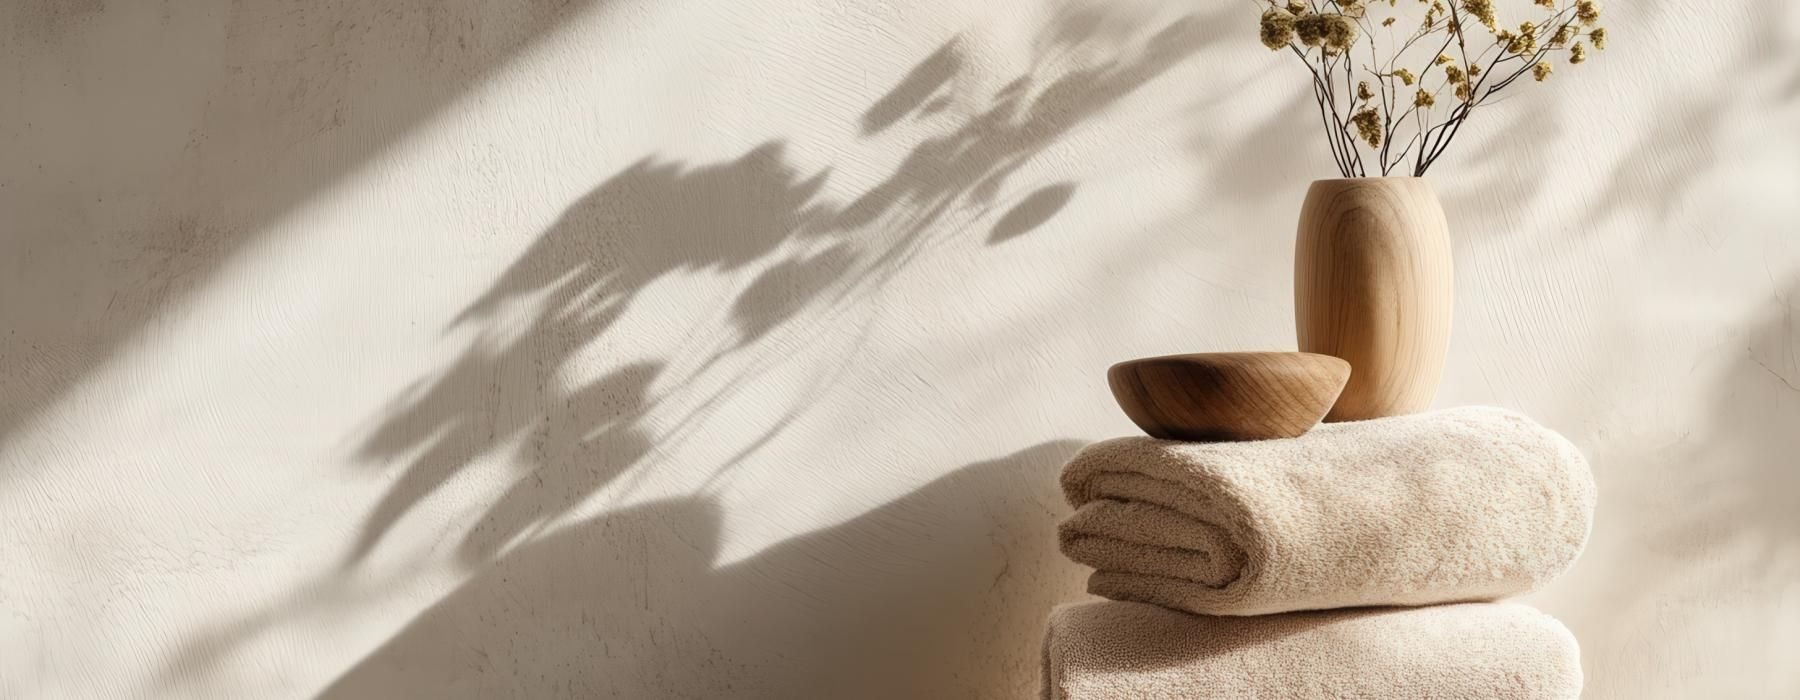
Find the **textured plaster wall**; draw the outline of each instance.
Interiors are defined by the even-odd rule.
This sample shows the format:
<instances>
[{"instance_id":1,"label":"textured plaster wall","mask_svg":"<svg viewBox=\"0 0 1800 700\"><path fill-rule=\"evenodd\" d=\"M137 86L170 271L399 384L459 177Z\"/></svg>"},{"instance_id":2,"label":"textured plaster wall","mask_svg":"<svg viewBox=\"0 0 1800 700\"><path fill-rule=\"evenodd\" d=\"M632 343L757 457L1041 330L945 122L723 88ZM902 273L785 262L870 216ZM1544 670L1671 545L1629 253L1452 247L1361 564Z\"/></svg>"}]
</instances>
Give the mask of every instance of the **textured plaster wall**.
<instances>
[{"instance_id":1,"label":"textured plaster wall","mask_svg":"<svg viewBox=\"0 0 1800 700\"><path fill-rule=\"evenodd\" d=\"M1048 605L1079 596L1082 573L1053 556L1054 469L1081 442L1131 432L1101 381L1110 361L1160 352L1291 347L1291 228L1305 183L1331 172L1298 68L1255 44L1250 3L763 0L12 1L0 15L0 697L1023 697L1034 691L1038 628ZM1570 435L1595 461L1603 507L1589 553L1569 576L1533 599L1575 629L1595 698L1800 697L1800 330L1793 324L1800 269L1800 11L1779 0L1731 3L1612 3L1612 49L1481 114L1433 175L1455 226L1458 319L1441 405L1488 402L1522 409Z\"/></svg>"}]
</instances>

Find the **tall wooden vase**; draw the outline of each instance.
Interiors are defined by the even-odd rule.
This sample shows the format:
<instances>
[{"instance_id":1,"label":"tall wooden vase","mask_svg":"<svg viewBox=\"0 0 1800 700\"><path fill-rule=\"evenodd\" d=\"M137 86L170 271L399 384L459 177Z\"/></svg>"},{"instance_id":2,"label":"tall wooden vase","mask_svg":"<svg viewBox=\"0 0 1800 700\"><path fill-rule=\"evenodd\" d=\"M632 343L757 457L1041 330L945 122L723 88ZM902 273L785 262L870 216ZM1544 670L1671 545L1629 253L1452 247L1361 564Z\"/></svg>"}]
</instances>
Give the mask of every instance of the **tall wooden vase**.
<instances>
[{"instance_id":1,"label":"tall wooden vase","mask_svg":"<svg viewBox=\"0 0 1800 700\"><path fill-rule=\"evenodd\" d=\"M1453 263L1445 214L1433 189L1422 178L1394 177L1319 180L1311 184L1301 211L1296 244L1295 301L1298 342L1300 351L1336 356L1349 362L1352 371L1345 388L1325 421L1352 421L1418 412L1428 407L1436 394L1447 352L1453 305Z\"/></svg>"}]
</instances>

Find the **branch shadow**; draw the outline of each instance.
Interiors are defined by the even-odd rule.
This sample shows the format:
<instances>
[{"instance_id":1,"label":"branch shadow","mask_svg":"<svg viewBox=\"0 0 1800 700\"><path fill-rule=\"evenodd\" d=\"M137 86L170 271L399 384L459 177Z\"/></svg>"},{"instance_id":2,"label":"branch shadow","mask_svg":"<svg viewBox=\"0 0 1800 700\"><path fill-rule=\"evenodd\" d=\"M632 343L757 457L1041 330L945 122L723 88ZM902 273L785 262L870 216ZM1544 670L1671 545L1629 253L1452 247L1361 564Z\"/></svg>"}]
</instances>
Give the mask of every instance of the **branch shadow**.
<instances>
[{"instance_id":1,"label":"branch shadow","mask_svg":"<svg viewBox=\"0 0 1800 700\"><path fill-rule=\"evenodd\" d=\"M550 522L633 468L644 468L652 448L682 436L644 426L653 412L667 418L672 405L720 405L749 375L731 375L718 364L809 312L815 324L890 278L923 250L990 220L989 246L1027 235L1049 221L1076 195L1075 183L1042 184L1003 213L995 205L1021 167L1073 129L1195 52L1210 38L1200 20L1186 18L1156 32L1140 44L1115 47L1111 58L1056 74L1036 65L969 118L921 141L885 180L841 205L822 195L831 172L802 172L790 163L785 142L766 142L734 160L694 167L649 156L607 180L572 206L451 324L478 328L483 336L457 361L396 401L359 451L369 464L407 463L344 561L347 568L370 555L390 528L411 509L485 456L519 442L509 460L525 472L469 533L460 549L465 564L476 565L534 526ZM565 385L604 360L611 330L645 289L673 274L720 273L757 271L728 305L730 333L706 343L706 327L689 331L704 357L696 370L670 377L664 360L630 365L586 384ZM872 131L927 115L967 66L959 41L952 40L926 59L863 116L863 127ZM1081 26L1056 25L1051 33L1065 43L1087 41ZM691 411L670 420L690 432L706 419ZM679 387L654 396L656 383ZM795 418L781 416L771 430Z\"/></svg>"},{"instance_id":2,"label":"branch shadow","mask_svg":"<svg viewBox=\"0 0 1800 700\"><path fill-rule=\"evenodd\" d=\"M654 437L640 425L655 404L650 387L664 370L663 362L630 363L590 381L568 384L596 359L588 346L600 340L650 282L678 270L733 270L762 257L816 215L811 203L822 179L801 180L784 162L781 143L761 145L735 161L693 168L646 158L606 181L573 206L455 321L492 331L413 395L398 398L388 417L363 444L360 456L380 463L419 452L373 512L349 556L351 562L364 558L398 517L486 455L524 437L511 461L526 471L470 532L460 550L468 562L480 562L508 539L586 498L649 453ZM757 336L797 309L797 302L748 306L734 312L746 338ZM772 279L795 280L794 266L817 273L818 261L838 254L828 250L777 268ZM508 305L530 304L522 328L508 328ZM740 301L754 305L766 297L753 287ZM829 283L814 273L805 283Z\"/></svg>"},{"instance_id":3,"label":"branch shadow","mask_svg":"<svg viewBox=\"0 0 1800 700\"><path fill-rule=\"evenodd\" d=\"M1728 696L1772 696L1783 691L1754 685L1771 679L1765 669L1781 667L1780 644L1741 644L1732 655L1701 659L1688 658L1696 646L1645 644L1645 638L1775 640L1797 617L1777 603L1800 575L1800 474L1793 456L1800 453L1800 434L1792 429L1800 419L1800 328L1795 325L1795 304L1800 298L1800 278L1793 278L1776 291L1768 312L1747 328L1731 330L1719 349L1731 353L1690 429L1662 445L1642 445L1621 449L1619 462L1637 465L1630 478L1602 481L1602 507L1595 527L1600 559L1576 572L1583 576L1603 576L1586 598L1563 614L1582 639L1590 661L1608 668L1591 690L1604 696L1631 692L1630 678L1647 670L1695 664L1681 679L1682 687L1711 689Z\"/></svg>"},{"instance_id":4,"label":"branch shadow","mask_svg":"<svg viewBox=\"0 0 1800 700\"><path fill-rule=\"evenodd\" d=\"M1671 221L1692 202L1694 190L1706 182L1705 175L1732 170L1735 165L1722 158L1722 139L1740 126L1733 121L1747 114L1782 115L1800 105L1800 46L1782 32L1793 24L1794 4L1778 0L1760 0L1754 9L1743 10L1743 15L1756 18L1752 35L1737 44L1746 48L1723 73L1733 77L1727 85L1708 79L1696 86L1705 91L1670 90L1651 111L1660 116L1613 167L1587 221L1595 229L1633 207L1644 209L1654 221ZM1793 123L1790 119L1770 118L1767 126L1777 128ZM1661 13L1651 8L1652 17Z\"/></svg>"},{"instance_id":5,"label":"branch shadow","mask_svg":"<svg viewBox=\"0 0 1800 700\"><path fill-rule=\"evenodd\" d=\"M1741 162L1744 154L1800 163L1800 153L1771 152L1766 145L1747 145L1732 138L1800 117L1800 93L1783 89L1800 77L1800 45L1779 35L1795 16L1793 4L1769 1L1742 12L1755 20L1755 32L1738 45L1748 47L1725 65L1730 85L1701 79L1683 89L1672 89L1652 107L1657 118L1609 166L1585 221L1591 230L1635 222L1648 242L1698 252L1697 269L1706 269L1706 251L1670 235L1689 232L1714 251L1732 236L1747 235L1763 256L1770 297L1765 313L1745 322L1717 298L1684 310L1644 309L1638 314L1622 314L1598 337L1624 339L1620 344L1591 347L1578 366L1593 384L1632 393L1598 404L1684 417L1685 425L1647 440L1613 440L1596 462L1602 499L1588 556L1570 575L1574 601L1556 611L1582 639L1591 694L1608 697L1652 692L1766 698L1793 693L1794 682L1775 688L1782 662L1780 637L1797 619L1783 602L1800 572L1800 472L1794 468L1800 437L1792 428L1800 417L1800 336L1793 322L1800 282L1777 256L1783 231L1736 231L1742 223L1769 219L1737 214L1768 204L1758 199L1773 187L1744 186L1745 174L1758 172L1763 164ZM1636 372L1668 372L1666 377L1637 377L1619 357L1641 351L1641 339L1667 336L1669 331L1704 339L1686 373L1711 372L1697 392L1679 394L1658 384L1686 386L1681 369L1650 362ZM1698 271L1692 279L1674 280L1670 299L1710 284ZM1643 328L1621 322L1634 316L1677 320L1675 328ZM1712 639L1752 640L1708 647ZM1637 394L1648 388L1657 396L1647 403Z\"/></svg>"},{"instance_id":6,"label":"branch shadow","mask_svg":"<svg viewBox=\"0 0 1800 700\"><path fill-rule=\"evenodd\" d=\"M846 355L795 359L825 326L867 329L857 305L935 245L993 251L1041 230L1080 194L1073 181L1036 182L1022 174L1030 163L1084 124L1227 33L1229 9L1144 32L1100 32L1105 13L1069 13L1048 25L1038 59L996 94L970 94L970 50L959 37L942 45L863 115L858 126L869 138L896 139L899 126L921 134L885 178L849 196L834 194L831 169L803 169L784 140L767 141L723 162L687 163L652 154L607 178L565 212L446 327L474 337L457 358L396 396L357 441L356 458L393 479L349 542L339 566L288 597L190 639L164 676L166 685L187 686L272 627L350 606L395 527L465 474L502 486L468 521L449 522L456 567L474 576L329 689L333 697L485 695L511 688L582 696L638 687L691 696L727 688L771 696L866 695L869 689L1035 682L1033 646L1045 610L1080 590L1053 562L1054 469L1074 446L1060 441L966 470L848 524L791 541L744 562L715 565L724 514L709 490L802 418L812 400L783 411L736 397L746 386L786 363L808 362L807 397L827 391L845 369ZM638 302L691 275L740 280L713 317L677 331L681 344L648 355L626 327L647 313ZM691 495L613 512L593 506L655 471L707 477ZM717 422L757 428L717 460L674 457L685 440L715 441ZM1070 67L1052 59L1078 51L1092 59Z\"/></svg>"}]
</instances>

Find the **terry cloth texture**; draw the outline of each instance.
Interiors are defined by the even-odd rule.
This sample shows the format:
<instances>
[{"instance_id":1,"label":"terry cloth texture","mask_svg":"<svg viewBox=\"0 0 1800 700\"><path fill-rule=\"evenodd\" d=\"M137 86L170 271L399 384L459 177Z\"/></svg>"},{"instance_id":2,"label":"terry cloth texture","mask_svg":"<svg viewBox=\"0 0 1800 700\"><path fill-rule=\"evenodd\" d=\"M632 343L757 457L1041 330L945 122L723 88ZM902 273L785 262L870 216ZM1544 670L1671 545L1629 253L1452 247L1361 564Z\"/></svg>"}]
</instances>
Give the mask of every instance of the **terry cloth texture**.
<instances>
[{"instance_id":1,"label":"terry cloth texture","mask_svg":"<svg viewBox=\"0 0 1800 700\"><path fill-rule=\"evenodd\" d=\"M1201 614L1258 615L1289 611L1377 605L1414 605L1494 599L1533 590L1566 570L1579 554L1590 532L1596 492L1586 461L1568 440L1522 415L1496 408L1460 408L1431 413L1321 426L1298 438L1254 442L1196 443L1133 437L1089 445L1064 468L1061 484L1076 512L1059 527L1061 550L1073 560L1095 568L1088 590L1106 598L1150 603Z\"/></svg>"},{"instance_id":2,"label":"terry cloth texture","mask_svg":"<svg viewBox=\"0 0 1800 700\"><path fill-rule=\"evenodd\" d=\"M1567 629L1550 616L1516 603L1450 605L1418 608L1365 608L1252 617L1197 616L1143 604L1107 601L1058 607L1051 615L1043 647L1042 697L1047 700L1160 699L1300 700L1313 698L1543 700L1579 697L1582 681L1578 646Z\"/></svg>"}]
</instances>

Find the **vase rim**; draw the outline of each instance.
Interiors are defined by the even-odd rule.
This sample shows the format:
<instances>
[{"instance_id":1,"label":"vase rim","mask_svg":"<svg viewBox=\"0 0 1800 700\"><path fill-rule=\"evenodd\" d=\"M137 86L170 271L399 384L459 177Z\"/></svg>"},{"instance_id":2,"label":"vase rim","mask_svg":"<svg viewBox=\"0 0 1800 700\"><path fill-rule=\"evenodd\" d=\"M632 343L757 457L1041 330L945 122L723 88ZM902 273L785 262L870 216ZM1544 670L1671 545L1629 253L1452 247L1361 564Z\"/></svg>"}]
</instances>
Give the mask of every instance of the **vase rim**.
<instances>
[{"instance_id":1,"label":"vase rim","mask_svg":"<svg viewBox=\"0 0 1800 700\"><path fill-rule=\"evenodd\" d=\"M1418 180L1424 180L1425 178L1417 176L1363 176L1365 177L1337 178L1322 178L1314 180L1314 182L1325 183L1379 181Z\"/></svg>"}]
</instances>

